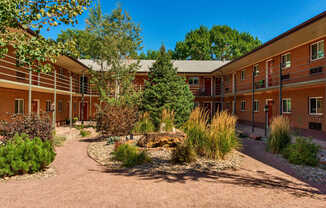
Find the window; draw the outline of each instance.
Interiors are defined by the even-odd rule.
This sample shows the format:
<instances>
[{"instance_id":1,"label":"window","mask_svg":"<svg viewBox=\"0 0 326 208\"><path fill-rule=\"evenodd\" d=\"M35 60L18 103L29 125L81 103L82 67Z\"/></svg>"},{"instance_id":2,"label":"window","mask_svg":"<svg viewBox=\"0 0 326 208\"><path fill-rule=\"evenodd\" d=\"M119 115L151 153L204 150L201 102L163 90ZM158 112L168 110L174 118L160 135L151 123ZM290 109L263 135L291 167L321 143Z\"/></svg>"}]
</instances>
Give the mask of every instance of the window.
<instances>
[{"instance_id":1,"label":"window","mask_svg":"<svg viewBox=\"0 0 326 208\"><path fill-rule=\"evenodd\" d=\"M321 97L311 97L313 98L309 98L309 114L314 115L322 115L323 113L323 98Z\"/></svg>"},{"instance_id":2,"label":"window","mask_svg":"<svg viewBox=\"0 0 326 208\"><path fill-rule=\"evenodd\" d=\"M62 101L58 101L58 112L62 112L63 110L63 102Z\"/></svg>"},{"instance_id":3,"label":"window","mask_svg":"<svg viewBox=\"0 0 326 208\"><path fill-rule=\"evenodd\" d=\"M46 112L51 112L51 100L47 100L46 103Z\"/></svg>"},{"instance_id":4,"label":"window","mask_svg":"<svg viewBox=\"0 0 326 208\"><path fill-rule=\"evenodd\" d=\"M189 77L188 80L189 85L191 86L195 86L199 85L199 78L197 77Z\"/></svg>"},{"instance_id":5,"label":"window","mask_svg":"<svg viewBox=\"0 0 326 208\"><path fill-rule=\"evenodd\" d=\"M254 112L259 112L259 101L255 100L254 103L254 104L253 108Z\"/></svg>"},{"instance_id":6,"label":"window","mask_svg":"<svg viewBox=\"0 0 326 208\"><path fill-rule=\"evenodd\" d=\"M22 99L16 99L15 102L15 114L23 114L24 112L24 100Z\"/></svg>"},{"instance_id":7,"label":"window","mask_svg":"<svg viewBox=\"0 0 326 208\"><path fill-rule=\"evenodd\" d=\"M240 79L243 80L245 80L245 70L242 70L240 75Z\"/></svg>"},{"instance_id":8,"label":"window","mask_svg":"<svg viewBox=\"0 0 326 208\"><path fill-rule=\"evenodd\" d=\"M324 41L320 41L311 45L311 60L314 61L312 60L317 60L324 57Z\"/></svg>"},{"instance_id":9,"label":"window","mask_svg":"<svg viewBox=\"0 0 326 208\"><path fill-rule=\"evenodd\" d=\"M286 68L291 67L291 55L292 54L288 53L284 55L283 54L281 58L282 68Z\"/></svg>"},{"instance_id":10,"label":"window","mask_svg":"<svg viewBox=\"0 0 326 208\"><path fill-rule=\"evenodd\" d=\"M242 100L244 101L241 101L241 106L240 110L243 111L247 110L246 109L246 101Z\"/></svg>"},{"instance_id":11,"label":"window","mask_svg":"<svg viewBox=\"0 0 326 208\"><path fill-rule=\"evenodd\" d=\"M255 65L253 69L254 71L254 76L258 76L259 74L259 70L258 65Z\"/></svg>"},{"instance_id":12,"label":"window","mask_svg":"<svg viewBox=\"0 0 326 208\"><path fill-rule=\"evenodd\" d=\"M283 113L291 113L292 111L291 99L289 98L284 98L282 101L282 107Z\"/></svg>"}]
</instances>

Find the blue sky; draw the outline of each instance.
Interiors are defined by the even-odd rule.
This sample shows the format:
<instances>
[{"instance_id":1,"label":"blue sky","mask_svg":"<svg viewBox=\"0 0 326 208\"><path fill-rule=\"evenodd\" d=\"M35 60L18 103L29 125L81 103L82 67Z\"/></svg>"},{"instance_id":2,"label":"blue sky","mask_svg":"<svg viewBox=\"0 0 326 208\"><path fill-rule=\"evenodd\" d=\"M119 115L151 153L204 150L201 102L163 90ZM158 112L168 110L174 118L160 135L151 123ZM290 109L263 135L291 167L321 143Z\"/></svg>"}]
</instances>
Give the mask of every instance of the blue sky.
<instances>
[{"instance_id":1,"label":"blue sky","mask_svg":"<svg viewBox=\"0 0 326 208\"><path fill-rule=\"evenodd\" d=\"M151 49L157 50L163 42L168 49L174 49L175 43L184 39L185 34L191 30L203 25L210 27L214 25L227 25L242 32L248 32L265 42L316 15L326 10L326 0L275 0L271 1L261 0L234 1L226 0L168 0L164 1L146 0L101 0L102 9L104 13L109 13L115 8L118 2L127 11L136 23L140 24L142 31L144 51ZM64 30L72 26L60 27L53 29L49 32L43 32L43 35L55 39L62 29ZM83 29L85 26L85 19L88 14L86 13L78 17L79 23L75 28Z\"/></svg>"}]
</instances>

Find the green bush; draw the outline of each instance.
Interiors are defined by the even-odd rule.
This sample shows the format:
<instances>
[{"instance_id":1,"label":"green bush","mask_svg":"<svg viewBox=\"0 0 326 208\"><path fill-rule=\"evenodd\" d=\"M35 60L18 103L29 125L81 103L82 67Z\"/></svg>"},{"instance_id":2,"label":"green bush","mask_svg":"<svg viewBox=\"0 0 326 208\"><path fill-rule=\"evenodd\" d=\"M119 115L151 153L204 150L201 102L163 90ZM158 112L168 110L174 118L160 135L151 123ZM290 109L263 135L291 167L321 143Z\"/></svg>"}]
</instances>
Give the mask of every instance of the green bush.
<instances>
[{"instance_id":1,"label":"green bush","mask_svg":"<svg viewBox=\"0 0 326 208\"><path fill-rule=\"evenodd\" d=\"M289 160L289 162L295 164L300 165L304 165L315 166L319 163L317 155L318 151L319 153L320 147L312 142L311 139L307 139L302 137L298 137L295 143L290 145L282 151L282 156Z\"/></svg>"},{"instance_id":2,"label":"green bush","mask_svg":"<svg viewBox=\"0 0 326 208\"><path fill-rule=\"evenodd\" d=\"M0 146L0 177L17 175L18 174L33 173L41 170L47 167L54 159L56 154L52 145L50 141L43 141L37 137L30 139L25 133L20 136L17 134L5 144Z\"/></svg>"},{"instance_id":3,"label":"green bush","mask_svg":"<svg viewBox=\"0 0 326 208\"><path fill-rule=\"evenodd\" d=\"M80 134L82 137L86 137L90 135L92 133L90 131L81 129L80 132Z\"/></svg>"},{"instance_id":4,"label":"green bush","mask_svg":"<svg viewBox=\"0 0 326 208\"><path fill-rule=\"evenodd\" d=\"M151 132L155 132L155 127L153 123L150 118L149 113L144 113L141 118L140 121L137 122L133 130L134 134L135 133L143 134Z\"/></svg>"},{"instance_id":5,"label":"green bush","mask_svg":"<svg viewBox=\"0 0 326 208\"><path fill-rule=\"evenodd\" d=\"M186 142L182 144L178 144L174 150L173 149L172 156L172 160L173 162L182 164L185 163L190 163L196 161L196 157L197 157L196 153L191 143L187 142Z\"/></svg>"},{"instance_id":6,"label":"green bush","mask_svg":"<svg viewBox=\"0 0 326 208\"><path fill-rule=\"evenodd\" d=\"M152 161L150 160L152 159L148 156L147 152L143 151L140 152L136 146L128 145L130 144L122 144L117 147L117 148L113 153L112 151L113 159L114 160L122 162L122 165L126 167L133 167L137 165L140 165L144 163Z\"/></svg>"},{"instance_id":7,"label":"green bush","mask_svg":"<svg viewBox=\"0 0 326 208\"><path fill-rule=\"evenodd\" d=\"M281 153L283 149L287 147L290 143L291 142L290 131L290 123L288 117L278 116L273 119L271 125L271 130L270 135L268 139L267 147L268 151L272 152L273 153Z\"/></svg>"}]
</instances>

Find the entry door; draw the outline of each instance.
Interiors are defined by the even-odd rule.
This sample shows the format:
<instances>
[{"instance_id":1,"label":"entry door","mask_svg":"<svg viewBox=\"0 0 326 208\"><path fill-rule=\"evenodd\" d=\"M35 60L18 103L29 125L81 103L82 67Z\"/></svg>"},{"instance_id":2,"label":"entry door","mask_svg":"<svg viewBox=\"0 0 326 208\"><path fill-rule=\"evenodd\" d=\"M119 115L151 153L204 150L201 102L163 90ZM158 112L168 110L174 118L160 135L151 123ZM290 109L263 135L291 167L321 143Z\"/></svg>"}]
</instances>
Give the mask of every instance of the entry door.
<instances>
[{"instance_id":1,"label":"entry door","mask_svg":"<svg viewBox=\"0 0 326 208\"><path fill-rule=\"evenodd\" d=\"M272 60L268 61L266 63L266 81L267 79L266 84L267 86L265 87L271 86L273 85L273 81L272 77L273 75L273 71Z\"/></svg>"},{"instance_id":2,"label":"entry door","mask_svg":"<svg viewBox=\"0 0 326 208\"><path fill-rule=\"evenodd\" d=\"M38 101L37 100L33 100L32 103L32 111L34 114L38 114L39 112L38 108L39 110Z\"/></svg>"},{"instance_id":3,"label":"entry door","mask_svg":"<svg viewBox=\"0 0 326 208\"><path fill-rule=\"evenodd\" d=\"M205 78L205 96L210 96L211 94L211 79L209 78Z\"/></svg>"},{"instance_id":4,"label":"entry door","mask_svg":"<svg viewBox=\"0 0 326 208\"><path fill-rule=\"evenodd\" d=\"M273 118L273 100L269 100L267 101L268 109L268 127L270 125Z\"/></svg>"},{"instance_id":5,"label":"entry door","mask_svg":"<svg viewBox=\"0 0 326 208\"><path fill-rule=\"evenodd\" d=\"M86 103L84 103L84 108L82 105L82 101L80 104L80 116L81 120L83 120L85 120L83 121L88 120L88 114L87 116L88 109L87 111L88 107L88 104ZM83 112L83 119L82 118L82 110Z\"/></svg>"}]
</instances>

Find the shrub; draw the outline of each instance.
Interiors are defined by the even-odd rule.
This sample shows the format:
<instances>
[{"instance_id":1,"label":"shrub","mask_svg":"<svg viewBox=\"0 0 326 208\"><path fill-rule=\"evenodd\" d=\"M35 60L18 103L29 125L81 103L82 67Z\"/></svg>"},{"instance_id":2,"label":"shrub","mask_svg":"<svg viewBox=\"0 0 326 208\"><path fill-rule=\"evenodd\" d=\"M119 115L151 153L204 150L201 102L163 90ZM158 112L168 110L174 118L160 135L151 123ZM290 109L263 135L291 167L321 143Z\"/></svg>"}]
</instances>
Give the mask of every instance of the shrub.
<instances>
[{"instance_id":1,"label":"shrub","mask_svg":"<svg viewBox=\"0 0 326 208\"><path fill-rule=\"evenodd\" d=\"M47 167L54 159L56 154L52 145L50 141L43 141L39 138L35 136L32 140L26 134L22 134L20 137L17 133L12 139L8 140L6 144L0 146L0 177L17 175L18 174L33 173L41 170Z\"/></svg>"},{"instance_id":2,"label":"shrub","mask_svg":"<svg viewBox=\"0 0 326 208\"><path fill-rule=\"evenodd\" d=\"M105 104L100 107L96 117L96 130L102 133L104 137L105 136L124 136L130 134L135 125L138 118L138 108L134 106L128 105L117 105Z\"/></svg>"},{"instance_id":3,"label":"shrub","mask_svg":"<svg viewBox=\"0 0 326 208\"><path fill-rule=\"evenodd\" d=\"M209 130L209 134L206 151L206 156L210 158L217 159L224 159L226 154L227 154L233 150L239 148L240 144L238 139L236 135L236 131L235 129L237 118L225 111L218 113L213 117Z\"/></svg>"},{"instance_id":4,"label":"shrub","mask_svg":"<svg viewBox=\"0 0 326 208\"><path fill-rule=\"evenodd\" d=\"M178 144L174 150L173 149L172 156L172 160L173 162L182 164L185 163L190 163L196 161L196 158L197 156L192 144L188 142L186 142L182 144Z\"/></svg>"},{"instance_id":5,"label":"shrub","mask_svg":"<svg viewBox=\"0 0 326 208\"><path fill-rule=\"evenodd\" d=\"M90 135L92 133L90 131L81 129L80 132L80 134L82 137L86 137Z\"/></svg>"},{"instance_id":6,"label":"shrub","mask_svg":"<svg viewBox=\"0 0 326 208\"><path fill-rule=\"evenodd\" d=\"M25 115L21 115L15 114L10 117L10 119L8 122L2 121L0 125L0 131L2 136L5 141L8 140L13 137L16 133L21 134L26 134L30 136L30 138L34 138L37 137L41 139L43 141L51 140L53 138L52 133L53 130L50 119L48 115L44 114L36 115L38 114Z\"/></svg>"},{"instance_id":7,"label":"shrub","mask_svg":"<svg viewBox=\"0 0 326 208\"><path fill-rule=\"evenodd\" d=\"M208 131L207 127L208 113L205 111L199 108L195 108L190 115L189 120L184 124L183 129L186 134L187 134L187 138L188 142L192 144L194 148L198 155L204 156L206 151L206 145L208 140L208 136L207 131Z\"/></svg>"},{"instance_id":8,"label":"shrub","mask_svg":"<svg viewBox=\"0 0 326 208\"><path fill-rule=\"evenodd\" d=\"M161 131L170 132L173 130L174 126L174 112L166 109L163 109L160 123L160 129Z\"/></svg>"},{"instance_id":9,"label":"shrub","mask_svg":"<svg viewBox=\"0 0 326 208\"><path fill-rule=\"evenodd\" d=\"M136 146L134 146L127 144L122 144L117 147L117 148L113 153L112 151L113 159L114 160L122 162L122 165L126 167L133 167L137 165L140 165L146 162L150 162L151 160L147 153L148 152L142 151L140 153Z\"/></svg>"},{"instance_id":10,"label":"shrub","mask_svg":"<svg viewBox=\"0 0 326 208\"><path fill-rule=\"evenodd\" d=\"M290 133L290 123L288 117L278 116L273 119L271 125L271 130L267 146L268 151L272 152L273 153L279 153L290 144L291 140Z\"/></svg>"},{"instance_id":11,"label":"shrub","mask_svg":"<svg viewBox=\"0 0 326 208\"><path fill-rule=\"evenodd\" d=\"M287 159L288 159L290 163L301 165L306 165L315 166L317 165L319 161L317 155L320 149L320 147L312 142L311 139L307 139L302 137L298 137L295 143L290 145L282 151L283 156Z\"/></svg>"},{"instance_id":12,"label":"shrub","mask_svg":"<svg viewBox=\"0 0 326 208\"><path fill-rule=\"evenodd\" d=\"M155 131L155 127L153 123L150 118L149 113L146 112L141 116L141 120L137 122L134 129L133 130L134 133L138 133L143 134L153 132Z\"/></svg>"}]
</instances>

